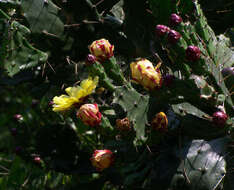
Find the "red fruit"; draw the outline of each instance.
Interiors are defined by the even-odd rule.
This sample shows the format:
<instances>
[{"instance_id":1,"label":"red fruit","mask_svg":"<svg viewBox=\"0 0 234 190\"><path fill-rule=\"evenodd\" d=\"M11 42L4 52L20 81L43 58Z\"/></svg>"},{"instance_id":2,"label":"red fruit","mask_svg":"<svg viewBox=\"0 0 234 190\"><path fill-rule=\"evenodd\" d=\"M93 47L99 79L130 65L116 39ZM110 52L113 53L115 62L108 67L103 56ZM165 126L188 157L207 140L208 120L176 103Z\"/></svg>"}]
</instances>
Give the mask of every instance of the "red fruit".
<instances>
[{"instance_id":1,"label":"red fruit","mask_svg":"<svg viewBox=\"0 0 234 190\"><path fill-rule=\"evenodd\" d=\"M155 29L156 35L159 36L163 36L169 32L170 28L164 25L157 25Z\"/></svg>"},{"instance_id":2,"label":"red fruit","mask_svg":"<svg viewBox=\"0 0 234 190\"><path fill-rule=\"evenodd\" d=\"M196 46L190 45L186 50L186 58L190 61L194 62L200 59L201 52L199 48Z\"/></svg>"},{"instance_id":3,"label":"red fruit","mask_svg":"<svg viewBox=\"0 0 234 190\"><path fill-rule=\"evenodd\" d=\"M178 32L174 30L170 30L168 34L168 40L169 42L174 44L175 43L181 38L181 34Z\"/></svg>"},{"instance_id":4,"label":"red fruit","mask_svg":"<svg viewBox=\"0 0 234 190\"><path fill-rule=\"evenodd\" d=\"M212 120L215 125L222 127L226 124L226 121L228 117L227 116L224 112L220 111L218 111L213 114L213 119Z\"/></svg>"},{"instance_id":5,"label":"red fruit","mask_svg":"<svg viewBox=\"0 0 234 190\"><path fill-rule=\"evenodd\" d=\"M171 13L170 20L169 21L170 25L174 26L178 25L182 22L182 18L178 15L174 13L172 15Z\"/></svg>"}]
</instances>

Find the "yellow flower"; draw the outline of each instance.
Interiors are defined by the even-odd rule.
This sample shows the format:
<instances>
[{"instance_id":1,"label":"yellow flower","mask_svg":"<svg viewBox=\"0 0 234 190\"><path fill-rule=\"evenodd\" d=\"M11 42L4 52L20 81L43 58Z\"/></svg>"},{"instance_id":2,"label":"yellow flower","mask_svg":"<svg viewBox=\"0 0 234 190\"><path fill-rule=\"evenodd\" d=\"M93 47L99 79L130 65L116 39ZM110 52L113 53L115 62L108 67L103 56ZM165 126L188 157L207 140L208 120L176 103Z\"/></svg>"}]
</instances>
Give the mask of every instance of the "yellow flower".
<instances>
[{"instance_id":1,"label":"yellow flower","mask_svg":"<svg viewBox=\"0 0 234 190\"><path fill-rule=\"evenodd\" d=\"M65 89L65 90L68 95L55 96L53 99L53 111L57 112L61 111L65 111L69 109L75 104L81 102L83 98L91 94L92 92L96 87L98 83L98 77L95 77L93 80L90 76L89 78L81 82L80 86L74 87L69 87Z\"/></svg>"},{"instance_id":2,"label":"yellow flower","mask_svg":"<svg viewBox=\"0 0 234 190\"><path fill-rule=\"evenodd\" d=\"M114 46L110 44L108 40L104 39L99 39L101 40L97 40L92 43L89 47L89 49L92 55L93 54L97 59L97 60L101 61L105 61L104 60L109 58L113 56L113 54Z\"/></svg>"},{"instance_id":3,"label":"yellow flower","mask_svg":"<svg viewBox=\"0 0 234 190\"><path fill-rule=\"evenodd\" d=\"M148 90L152 90L158 88L160 88L162 84L162 78L161 74L159 70L160 64L159 64L154 68L152 63L149 60L145 59L140 59L135 62L132 62L130 65L132 76L133 80L134 80L140 84L146 89Z\"/></svg>"}]
</instances>

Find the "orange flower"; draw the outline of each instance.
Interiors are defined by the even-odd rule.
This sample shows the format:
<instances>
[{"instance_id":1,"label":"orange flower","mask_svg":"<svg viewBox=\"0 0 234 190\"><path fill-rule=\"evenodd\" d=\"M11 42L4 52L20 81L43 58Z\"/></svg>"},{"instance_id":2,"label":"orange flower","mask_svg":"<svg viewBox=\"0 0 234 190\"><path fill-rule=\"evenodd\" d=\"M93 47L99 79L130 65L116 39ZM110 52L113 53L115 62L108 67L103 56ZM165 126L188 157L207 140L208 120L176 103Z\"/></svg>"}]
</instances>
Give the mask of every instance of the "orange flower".
<instances>
[{"instance_id":1,"label":"orange flower","mask_svg":"<svg viewBox=\"0 0 234 190\"><path fill-rule=\"evenodd\" d=\"M166 114L164 112L160 112L156 114L151 123L152 128L157 130L165 132L166 130L167 132L168 120Z\"/></svg>"},{"instance_id":2,"label":"orange flower","mask_svg":"<svg viewBox=\"0 0 234 190\"><path fill-rule=\"evenodd\" d=\"M145 59L140 59L135 62L132 62L130 65L132 76L133 80L142 85L145 89L150 90L156 89L161 87L162 85L162 77L159 68L161 64L159 64L154 68L152 63L149 60Z\"/></svg>"},{"instance_id":3,"label":"orange flower","mask_svg":"<svg viewBox=\"0 0 234 190\"><path fill-rule=\"evenodd\" d=\"M92 43L89 47L89 49L92 55L93 54L97 59L97 60L102 61L103 61L113 56L113 54L114 46L110 44L108 40L104 39L99 39L101 40L97 40Z\"/></svg>"},{"instance_id":4,"label":"orange flower","mask_svg":"<svg viewBox=\"0 0 234 190\"><path fill-rule=\"evenodd\" d=\"M99 111L97 104L85 104L81 106L77 113L77 117L81 119L83 123L89 126L96 126L100 124L101 120L101 116L102 116L100 112Z\"/></svg>"},{"instance_id":5,"label":"orange flower","mask_svg":"<svg viewBox=\"0 0 234 190\"><path fill-rule=\"evenodd\" d=\"M93 166L99 171L101 171L105 169L106 168L110 167L111 165L114 161L114 157L113 153L109 150L103 149L105 150L95 150L93 154L91 159L90 159Z\"/></svg>"}]
</instances>

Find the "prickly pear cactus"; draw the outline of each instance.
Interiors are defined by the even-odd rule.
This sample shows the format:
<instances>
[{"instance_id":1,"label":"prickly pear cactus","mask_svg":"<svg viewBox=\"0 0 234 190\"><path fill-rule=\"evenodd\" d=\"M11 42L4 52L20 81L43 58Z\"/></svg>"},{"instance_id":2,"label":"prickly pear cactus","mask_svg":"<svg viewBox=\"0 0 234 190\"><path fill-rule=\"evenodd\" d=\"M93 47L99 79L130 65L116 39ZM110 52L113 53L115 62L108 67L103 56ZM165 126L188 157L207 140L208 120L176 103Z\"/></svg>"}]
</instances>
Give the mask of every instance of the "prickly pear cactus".
<instances>
[{"instance_id":1,"label":"prickly pear cactus","mask_svg":"<svg viewBox=\"0 0 234 190\"><path fill-rule=\"evenodd\" d=\"M177 155L182 154L182 159L181 163L178 168L176 173L173 177L171 185L173 189L213 189L218 188L222 189L222 182L226 174L226 162L224 158L225 149L228 139L224 138L216 139L212 141L207 142L203 140L194 140L181 152Z\"/></svg>"},{"instance_id":2,"label":"prickly pear cactus","mask_svg":"<svg viewBox=\"0 0 234 190\"><path fill-rule=\"evenodd\" d=\"M30 160L45 170L60 172L67 176L69 188L126 189L193 190L228 190L233 186L231 170L234 155L232 150L234 138L233 109L233 76L234 53L229 38L223 35L217 36L210 26L198 1L160 0L136 1L134 7L130 1L100 1L92 0L81 1L24 0L20 1L0 1L0 31L2 35L0 51L1 69L5 71L2 80L4 85L16 84L25 91L15 100L14 94L6 103L20 101L20 96L24 101L29 101L25 96L36 97L39 101L32 104L30 108L25 105L19 106L22 113L14 118L13 124L20 127L10 127L10 132L14 138L14 143L17 147L17 155L26 161ZM30 75L30 80L21 85L25 79L20 80L21 75ZM45 136L43 142L39 136Z\"/></svg>"}]
</instances>

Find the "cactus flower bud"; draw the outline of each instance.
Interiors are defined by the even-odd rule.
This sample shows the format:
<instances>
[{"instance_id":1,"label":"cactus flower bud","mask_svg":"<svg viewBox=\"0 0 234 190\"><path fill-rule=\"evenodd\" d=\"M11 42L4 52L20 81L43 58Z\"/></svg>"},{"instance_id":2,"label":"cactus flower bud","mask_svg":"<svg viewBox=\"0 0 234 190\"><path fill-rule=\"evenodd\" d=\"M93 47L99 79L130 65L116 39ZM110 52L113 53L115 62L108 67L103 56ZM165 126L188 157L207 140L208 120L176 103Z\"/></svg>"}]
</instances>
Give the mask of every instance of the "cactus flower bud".
<instances>
[{"instance_id":1,"label":"cactus flower bud","mask_svg":"<svg viewBox=\"0 0 234 190\"><path fill-rule=\"evenodd\" d=\"M89 126L96 126L100 124L101 120L101 116L102 116L100 112L99 111L97 104L85 104L81 106L77 113L77 117L81 119L83 123Z\"/></svg>"},{"instance_id":2,"label":"cactus flower bud","mask_svg":"<svg viewBox=\"0 0 234 190\"><path fill-rule=\"evenodd\" d=\"M116 122L117 129L121 131L127 131L131 130L130 122L128 118L127 117L122 119L117 119Z\"/></svg>"},{"instance_id":3,"label":"cactus flower bud","mask_svg":"<svg viewBox=\"0 0 234 190\"><path fill-rule=\"evenodd\" d=\"M181 38L181 34L178 32L174 30L170 30L168 34L168 38L167 36L169 42L173 44L177 42L179 42L177 41Z\"/></svg>"},{"instance_id":4,"label":"cactus flower bud","mask_svg":"<svg viewBox=\"0 0 234 190\"><path fill-rule=\"evenodd\" d=\"M105 150L95 150L93 154L91 159L90 159L93 166L99 171L101 171L111 166L111 165L114 161L114 157L113 153L109 150L103 149Z\"/></svg>"},{"instance_id":5,"label":"cactus flower bud","mask_svg":"<svg viewBox=\"0 0 234 190\"><path fill-rule=\"evenodd\" d=\"M39 156L35 156L37 157L34 157L33 161L35 162L33 163L40 164L41 162L41 158Z\"/></svg>"},{"instance_id":6,"label":"cactus flower bud","mask_svg":"<svg viewBox=\"0 0 234 190\"><path fill-rule=\"evenodd\" d=\"M170 28L164 25L157 25L155 29L155 31L156 35L161 37L162 36L163 36L169 32Z\"/></svg>"},{"instance_id":7,"label":"cactus flower bud","mask_svg":"<svg viewBox=\"0 0 234 190\"><path fill-rule=\"evenodd\" d=\"M200 59L201 52L199 48L196 46L194 46L190 45L186 50L186 58L190 61L194 62Z\"/></svg>"},{"instance_id":8,"label":"cactus flower bud","mask_svg":"<svg viewBox=\"0 0 234 190\"><path fill-rule=\"evenodd\" d=\"M96 60L103 61L113 56L113 54L114 46L110 44L108 40L104 39L99 39L101 40L97 40L92 43L89 47L89 49L92 55L93 55L98 59Z\"/></svg>"},{"instance_id":9,"label":"cactus flower bud","mask_svg":"<svg viewBox=\"0 0 234 190\"><path fill-rule=\"evenodd\" d=\"M162 77L159 68L161 64L159 64L154 68L152 63L149 60L145 59L140 59L135 62L132 62L130 65L132 76L133 80L134 80L143 86L145 89L150 90L156 89L161 87L162 85Z\"/></svg>"},{"instance_id":10,"label":"cactus flower bud","mask_svg":"<svg viewBox=\"0 0 234 190\"><path fill-rule=\"evenodd\" d=\"M162 132L166 132L168 130L167 128L168 124L168 120L166 114L164 112L160 112L156 114L151 123L151 127L156 130L158 130Z\"/></svg>"},{"instance_id":11,"label":"cactus flower bud","mask_svg":"<svg viewBox=\"0 0 234 190\"><path fill-rule=\"evenodd\" d=\"M220 127L223 127L226 123L228 117L227 117L226 113L225 113L221 111L218 111L214 113L212 117L212 120L214 124Z\"/></svg>"},{"instance_id":12,"label":"cactus flower bud","mask_svg":"<svg viewBox=\"0 0 234 190\"><path fill-rule=\"evenodd\" d=\"M182 18L178 15L174 13L172 15L171 13L170 20L169 21L170 25L175 26L179 25L182 21Z\"/></svg>"},{"instance_id":13,"label":"cactus flower bud","mask_svg":"<svg viewBox=\"0 0 234 190\"><path fill-rule=\"evenodd\" d=\"M91 65L95 63L96 59L96 57L94 55L90 54L88 54L86 58L86 63L87 65Z\"/></svg>"},{"instance_id":14,"label":"cactus flower bud","mask_svg":"<svg viewBox=\"0 0 234 190\"><path fill-rule=\"evenodd\" d=\"M23 116L20 114L16 114L12 117L17 121L19 122L23 121Z\"/></svg>"}]
</instances>

